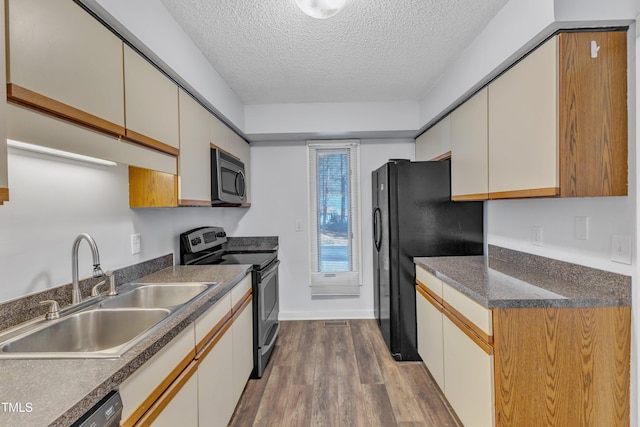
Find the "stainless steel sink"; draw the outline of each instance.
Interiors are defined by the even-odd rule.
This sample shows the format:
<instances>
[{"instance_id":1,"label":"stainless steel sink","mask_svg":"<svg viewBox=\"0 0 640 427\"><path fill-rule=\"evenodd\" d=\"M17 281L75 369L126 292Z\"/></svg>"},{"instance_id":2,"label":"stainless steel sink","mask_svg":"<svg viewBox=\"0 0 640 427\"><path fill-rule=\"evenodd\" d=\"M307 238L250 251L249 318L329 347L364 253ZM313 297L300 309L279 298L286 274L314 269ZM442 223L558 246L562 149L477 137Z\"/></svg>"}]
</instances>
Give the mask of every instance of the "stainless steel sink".
<instances>
[{"instance_id":1,"label":"stainless steel sink","mask_svg":"<svg viewBox=\"0 0 640 427\"><path fill-rule=\"evenodd\" d=\"M199 295L211 287L219 284L217 283L210 284L196 283L183 283L179 284L136 284L134 288L104 301L100 303L100 307L109 308L122 308L127 307L144 308L173 307L185 304Z\"/></svg>"},{"instance_id":2,"label":"stainless steel sink","mask_svg":"<svg viewBox=\"0 0 640 427\"><path fill-rule=\"evenodd\" d=\"M94 309L76 313L55 321L44 323L43 326L11 339L0 347L0 353L10 357L47 358L66 357L114 357L123 351L139 336L170 315L171 311L167 309Z\"/></svg>"}]
</instances>

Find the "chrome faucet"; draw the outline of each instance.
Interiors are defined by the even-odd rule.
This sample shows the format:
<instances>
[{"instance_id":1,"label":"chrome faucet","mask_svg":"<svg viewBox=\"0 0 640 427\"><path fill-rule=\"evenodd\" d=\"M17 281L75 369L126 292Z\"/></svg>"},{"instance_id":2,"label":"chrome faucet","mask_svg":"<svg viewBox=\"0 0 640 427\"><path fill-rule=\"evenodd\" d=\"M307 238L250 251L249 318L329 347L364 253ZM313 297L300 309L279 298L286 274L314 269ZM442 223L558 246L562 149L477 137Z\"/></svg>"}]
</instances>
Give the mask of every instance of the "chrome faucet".
<instances>
[{"instance_id":1,"label":"chrome faucet","mask_svg":"<svg viewBox=\"0 0 640 427\"><path fill-rule=\"evenodd\" d=\"M93 238L89 234L83 233L76 237L73 243L72 250L72 304L77 304L82 302L82 296L79 288L78 269L78 251L80 243L83 239L87 241L90 246L92 253L94 270L93 268L93 278L101 277L104 274L100 266L99 254L97 246Z\"/></svg>"}]
</instances>

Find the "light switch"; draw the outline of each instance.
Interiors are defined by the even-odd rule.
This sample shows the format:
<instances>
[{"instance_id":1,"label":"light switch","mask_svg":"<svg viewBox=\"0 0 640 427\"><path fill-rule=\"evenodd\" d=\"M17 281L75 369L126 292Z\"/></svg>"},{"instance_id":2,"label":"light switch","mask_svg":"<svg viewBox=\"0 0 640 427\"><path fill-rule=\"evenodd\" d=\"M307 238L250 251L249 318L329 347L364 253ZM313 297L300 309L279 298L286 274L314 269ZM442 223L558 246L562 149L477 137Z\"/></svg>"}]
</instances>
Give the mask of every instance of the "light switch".
<instances>
[{"instance_id":1,"label":"light switch","mask_svg":"<svg viewBox=\"0 0 640 427\"><path fill-rule=\"evenodd\" d=\"M132 255L139 254L141 251L141 235L139 234L133 234L130 236L131 246L131 253Z\"/></svg>"},{"instance_id":2,"label":"light switch","mask_svg":"<svg viewBox=\"0 0 640 427\"><path fill-rule=\"evenodd\" d=\"M574 238L577 240L589 240L589 217L584 217L574 217Z\"/></svg>"},{"instance_id":3,"label":"light switch","mask_svg":"<svg viewBox=\"0 0 640 427\"><path fill-rule=\"evenodd\" d=\"M611 261L626 264L631 264L631 237L626 235L611 235Z\"/></svg>"}]
</instances>

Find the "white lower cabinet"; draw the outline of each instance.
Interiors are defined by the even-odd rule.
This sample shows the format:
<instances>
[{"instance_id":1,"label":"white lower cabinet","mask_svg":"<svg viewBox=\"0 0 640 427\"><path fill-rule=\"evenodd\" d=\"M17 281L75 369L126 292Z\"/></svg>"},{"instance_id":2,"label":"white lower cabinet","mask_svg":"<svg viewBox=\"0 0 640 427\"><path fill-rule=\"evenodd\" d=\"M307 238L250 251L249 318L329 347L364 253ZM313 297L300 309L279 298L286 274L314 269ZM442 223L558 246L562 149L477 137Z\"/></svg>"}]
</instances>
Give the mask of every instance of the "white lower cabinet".
<instances>
[{"instance_id":1,"label":"white lower cabinet","mask_svg":"<svg viewBox=\"0 0 640 427\"><path fill-rule=\"evenodd\" d=\"M123 402L123 416L122 426L176 426L187 427L208 426L226 426L230 420L253 368L253 324L251 294L251 276L247 275L234 289L218 301L119 386ZM239 298L241 290L244 294L235 307L231 305L234 296Z\"/></svg>"},{"instance_id":2,"label":"white lower cabinet","mask_svg":"<svg viewBox=\"0 0 640 427\"><path fill-rule=\"evenodd\" d=\"M495 426L495 410L492 311L483 307L420 267L416 267L416 300L418 352L448 401L464 425L478 427Z\"/></svg>"},{"instance_id":3,"label":"white lower cabinet","mask_svg":"<svg viewBox=\"0 0 640 427\"><path fill-rule=\"evenodd\" d=\"M427 299L427 298L417 291L416 296L417 329L418 335L417 339L418 347L418 353L423 360L429 371L441 390L444 390L444 365L443 342L443 319L442 312Z\"/></svg>"},{"instance_id":4,"label":"white lower cabinet","mask_svg":"<svg viewBox=\"0 0 640 427\"><path fill-rule=\"evenodd\" d=\"M177 426L186 427L198 427L198 379L197 375L192 375L180 388L151 424L154 427L173 427Z\"/></svg>"},{"instance_id":5,"label":"white lower cabinet","mask_svg":"<svg viewBox=\"0 0 640 427\"><path fill-rule=\"evenodd\" d=\"M233 340L232 331L228 330L210 350L201 361L198 368L198 390L199 422L201 426L220 427L226 426L230 420L235 406L234 396L230 391L233 386L233 370L229 368L233 363Z\"/></svg>"},{"instance_id":6,"label":"white lower cabinet","mask_svg":"<svg viewBox=\"0 0 640 427\"><path fill-rule=\"evenodd\" d=\"M253 369L253 330L252 303L249 303L238 316L232 325L233 331L233 352L234 356L232 365L233 367L233 389L234 407L241 395Z\"/></svg>"},{"instance_id":7,"label":"white lower cabinet","mask_svg":"<svg viewBox=\"0 0 640 427\"><path fill-rule=\"evenodd\" d=\"M444 315L443 326L444 376L445 380L444 393L449 402L464 425L481 427L494 425L494 390L493 383L494 373L493 356L488 354L471 339L456 325Z\"/></svg>"}]
</instances>

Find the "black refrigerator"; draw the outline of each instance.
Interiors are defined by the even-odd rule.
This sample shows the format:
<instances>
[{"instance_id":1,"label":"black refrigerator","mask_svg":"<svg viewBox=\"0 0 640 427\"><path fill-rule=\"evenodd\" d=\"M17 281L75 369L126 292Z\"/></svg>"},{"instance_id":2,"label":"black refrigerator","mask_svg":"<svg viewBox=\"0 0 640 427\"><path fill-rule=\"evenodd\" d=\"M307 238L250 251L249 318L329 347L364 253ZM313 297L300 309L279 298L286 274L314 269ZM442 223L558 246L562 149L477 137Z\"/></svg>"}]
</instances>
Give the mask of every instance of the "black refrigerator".
<instances>
[{"instance_id":1,"label":"black refrigerator","mask_svg":"<svg viewBox=\"0 0 640 427\"><path fill-rule=\"evenodd\" d=\"M414 256L434 256L483 255L483 202L451 202L450 197L450 161L411 162L407 160L392 160L372 173L374 264L374 312L383 336L395 360L420 360L417 350L417 343Z\"/></svg>"}]
</instances>

